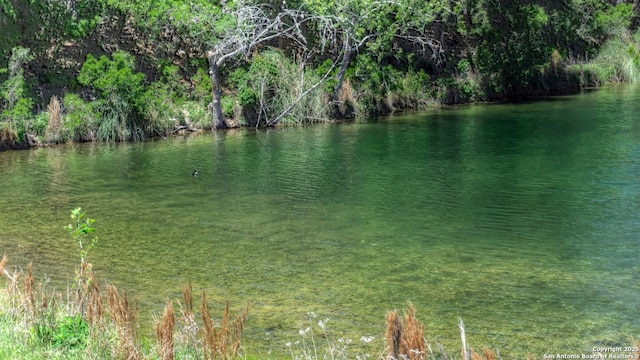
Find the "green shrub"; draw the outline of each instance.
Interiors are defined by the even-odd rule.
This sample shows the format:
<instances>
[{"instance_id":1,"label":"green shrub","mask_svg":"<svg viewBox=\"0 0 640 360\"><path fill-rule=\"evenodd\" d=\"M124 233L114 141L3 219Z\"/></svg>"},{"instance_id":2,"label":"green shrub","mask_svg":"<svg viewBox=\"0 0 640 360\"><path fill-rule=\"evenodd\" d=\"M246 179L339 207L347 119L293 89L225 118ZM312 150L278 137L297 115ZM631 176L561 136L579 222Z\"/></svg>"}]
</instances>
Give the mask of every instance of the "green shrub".
<instances>
[{"instance_id":1,"label":"green shrub","mask_svg":"<svg viewBox=\"0 0 640 360\"><path fill-rule=\"evenodd\" d=\"M131 104L124 99L116 95L110 95L104 102L100 102L98 108L101 115L96 135L97 139L103 141L115 141L138 140L144 139L144 134L143 129L132 113Z\"/></svg>"},{"instance_id":2,"label":"green shrub","mask_svg":"<svg viewBox=\"0 0 640 360\"><path fill-rule=\"evenodd\" d=\"M32 117L30 129L35 135L41 137L45 136L46 131L49 121L49 114L46 112L41 112Z\"/></svg>"},{"instance_id":3,"label":"green shrub","mask_svg":"<svg viewBox=\"0 0 640 360\"><path fill-rule=\"evenodd\" d=\"M25 96L26 88L24 74L24 66L34 58L30 50L19 46L13 48L8 64L8 68L0 69L0 74L4 73L8 74L7 78L0 86L0 107L4 108L0 114L0 120L4 120L9 124L8 127L14 129L18 136L18 141L23 140L26 133L30 131L31 123L30 125L31 112L34 103L32 99Z\"/></svg>"},{"instance_id":4,"label":"green shrub","mask_svg":"<svg viewBox=\"0 0 640 360\"><path fill-rule=\"evenodd\" d=\"M202 68L198 68L195 75L191 77L192 90L190 95L191 99L198 101L206 101L207 103L211 101L212 93L211 80L207 72Z\"/></svg>"},{"instance_id":5,"label":"green shrub","mask_svg":"<svg viewBox=\"0 0 640 360\"><path fill-rule=\"evenodd\" d=\"M77 79L80 84L86 86L90 86L96 90L105 98L114 95L121 97L125 100L132 103L139 96L143 89L144 74L140 73L135 73L134 57L123 51L118 51L112 54L112 60L103 55L98 60L90 53L82 67Z\"/></svg>"},{"instance_id":6,"label":"green shrub","mask_svg":"<svg viewBox=\"0 0 640 360\"><path fill-rule=\"evenodd\" d=\"M410 69L402 78L401 86L394 97L394 103L398 103L398 105L404 108L421 108L432 102L431 92L429 88L429 75L422 70L416 71Z\"/></svg>"},{"instance_id":7,"label":"green shrub","mask_svg":"<svg viewBox=\"0 0 640 360\"><path fill-rule=\"evenodd\" d=\"M54 311L50 310L40 316L31 329L32 340L43 345L52 345L56 347L61 347L65 349L84 347L87 343L89 336L89 327L86 321L80 314L73 316L64 316L59 320L56 321Z\"/></svg>"},{"instance_id":8,"label":"green shrub","mask_svg":"<svg viewBox=\"0 0 640 360\"><path fill-rule=\"evenodd\" d=\"M57 346L72 347L84 346L86 343L89 336L89 328L87 323L80 314L75 316L65 316L57 325L52 334L52 343Z\"/></svg>"},{"instance_id":9,"label":"green shrub","mask_svg":"<svg viewBox=\"0 0 640 360\"><path fill-rule=\"evenodd\" d=\"M370 55L366 54L359 54L353 63L353 67L348 71L347 75L351 80L356 92L357 106L363 116L373 116L388 113L393 110L393 105L391 101L395 93L401 91L402 87L403 77L401 72L389 65L383 66L374 61Z\"/></svg>"},{"instance_id":10,"label":"green shrub","mask_svg":"<svg viewBox=\"0 0 640 360\"><path fill-rule=\"evenodd\" d=\"M111 141L140 140L145 138L145 127L143 122L144 110L145 90L143 84L144 74L135 72L134 57L123 51L117 51L112 55L112 59L102 55L98 60L89 53L77 79L81 85L92 87L99 94L101 101L96 108L101 115L97 129L96 137L100 140Z\"/></svg>"},{"instance_id":11,"label":"green shrub","mask_svg":"<svg viewBox=\"0 0 640 360\"><path fill-rule=\"evenodd\" d=\"M211 113L207 110L207 106L201 102L195 101L186 101L182 106L181 110L179 113L179 119L181 124L198 129L205 129L210 130L212 125L211 117Z\"/></svg>"},{"instance_id":12,"label":"green shrub","mask_svg":"<svg viewBox=\"0 0 640 360\"><path fill-rule=\"evenodd\" d=\"M221 102L221 106L223 115L227 118L231 118L234 117L235 113L235 107L236 101L235 97L223 96L222 95Z\"/></svg>"},{"instance_id":13,"label":"green shrub","mask_svg":"<svg viewBox=\"0 0 640 360\"><path fill-rule=\"evenodd\" d=\"M99 102L90 103L83 101L77 94L67 93L63 100L63 105L66 111L63 115L63 122L65 127L74 141L90 141L96 139L96 132L98 124L99 113L97 112L96 107L99 106Z\"/></svg>"},{"instance_id":14,"label":"green shrub","mask_svg":"<svg viewBox=\"0 0 640 360\"><path fill-rule=\"evenodd\" d=\"M168 86L162 82L158 81L150 85L148 89L142 94L139 100L141 111L145 126L145 132L151 134L156 133L165 134L174 126L179 115L179 109L180 103L176 103Z\"/></svg>"},{"instance_id":15,"label":"green shrub","mask_svg":"<svg viewBox=\"0 0 640 360\"><path fill-rule=\"evenodd\" d=\"M262 125L289 124L297 124L316 121L328 118L326 106L327 100L320 86L307 94L303 98L299 98L311 85L317 83L321 78L314 70L304 70L302 66L293 62L278 50L266 50L255 56L248 69L238 68L229 74L227 86L237 89L237 101L240 106L254 109L257 115L257 121ZM223 109L226 115L235 114L234 103L223 99ZM300 78L304 78L305 89L300 87ZM286 116L279 116L287 111ZM295 103L294 108L288 108Z\"/></svg>"},{"instance_id":16,"label":"green shrub","mask_svg":"<svg viewBox=\"0 0 640 360\"><path fill-rule=\"evenodd\" d=\"M614 38L603 45L598 55L593 62L599 69L598 71L606 81L621 82L632 82L637 80L639 75L638 71L638 67L635 61L637 50L635 43L626 42L619 38Z\"/></svg>"}]
</instances>

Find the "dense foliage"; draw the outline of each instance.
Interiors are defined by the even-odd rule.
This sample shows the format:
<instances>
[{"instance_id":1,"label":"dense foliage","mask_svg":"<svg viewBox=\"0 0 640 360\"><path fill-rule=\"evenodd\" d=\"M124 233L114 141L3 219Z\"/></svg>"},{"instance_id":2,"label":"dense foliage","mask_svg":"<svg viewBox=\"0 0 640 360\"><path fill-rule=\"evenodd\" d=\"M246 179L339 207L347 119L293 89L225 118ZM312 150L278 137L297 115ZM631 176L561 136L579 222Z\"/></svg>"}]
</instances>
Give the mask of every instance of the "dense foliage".
<instances>
[{"instance_id":1,"label":"dense foliage","mask_svg":"<svg viewBox=\"0 0 640 360\"><path fill-rule=\"evenodd\" d=\"M397 109L420 108L434 104L521 98L555 92L569 92L610 81L635 81L640 63L639 6L636 1L577 0L516 2L505 0L357 0L335 1L299 0L288 1L256 0L221 1L143 0L127 2L111 0L34 0L30 1L0 0L0 56L7 67L0 72L0 128L4 138L19 141L27 134L57 141L74 140L137 140L181 130L235 126L268 126L389 113ZM59 116L51 113L56 107L52 96L62 99ZM56 126L49 125L47 119L61 122Z\"/></svg>"}]
</instances>

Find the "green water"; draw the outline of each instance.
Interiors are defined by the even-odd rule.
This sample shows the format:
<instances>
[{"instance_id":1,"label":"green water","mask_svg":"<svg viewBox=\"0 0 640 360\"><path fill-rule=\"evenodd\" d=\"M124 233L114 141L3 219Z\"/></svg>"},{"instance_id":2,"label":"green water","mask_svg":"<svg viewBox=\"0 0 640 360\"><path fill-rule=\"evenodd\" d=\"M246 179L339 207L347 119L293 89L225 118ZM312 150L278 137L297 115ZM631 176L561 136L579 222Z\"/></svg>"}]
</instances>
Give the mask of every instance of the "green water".
<instances>
[{"instance_id":1,"label":"green water","mask_svg":"<svg viewBox=\"0 0 640 360\"><path fill-rule=\"evenodd\" d=\"M451 355L459 355L458 317L464 318L468 342L477 349L487 346L497 350L506 358L522 358L526 354L590 352L595 345L626 346L640 335L640 87L627 86L529 104L511 105L480 105L362 123L260 131L245 130L137 144L100 145L84 144L0 153L0 250L21 267L34 260L36 274L64 288L78 260L63 228L69 221L69 210L80 205L95 221L100 241L89 257L102 283L113 283L126 290L137 300L144 320L161 311L165 298L179 299L181 287L190 279L197 293L205 289L215 312L227 298L238 311L247 300L251 307L245 346L251 354L286 356L285 343L296 339L308 311L330 319L328 325L336 337L351 338L356 345L361 336L375 336L374 344L382 350L385 312L414 302L430 343L441 342ZM190 176L194 167L199 170L199 177Z\"/></svg>"}]
</instances>

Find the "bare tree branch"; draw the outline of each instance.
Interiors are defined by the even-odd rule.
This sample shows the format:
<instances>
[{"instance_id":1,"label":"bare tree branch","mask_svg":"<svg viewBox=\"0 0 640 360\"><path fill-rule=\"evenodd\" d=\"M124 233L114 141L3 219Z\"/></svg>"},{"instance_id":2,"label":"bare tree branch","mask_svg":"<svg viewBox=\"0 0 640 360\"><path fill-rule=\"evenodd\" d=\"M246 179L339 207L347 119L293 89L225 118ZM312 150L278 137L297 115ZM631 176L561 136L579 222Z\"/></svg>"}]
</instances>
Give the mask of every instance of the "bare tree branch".
<instances>
[{"instance_id":1,"label":"bare tree branch","mask_svg":"<svg viewBox=\"0 0 640 360\"><path fill-rule=\"evenodd\" d=\"M313 91L318 87L324 83L331 73L337 66L339 62L338 58L336 58L330 67L325 73L321 79L305 90L300 92L296 99L280 114L267 122L267 126L272 126L276 124L283 118L289 114L300 102L303 98ZM304 89L304 66L305 62L303 60L301 63L300 76L300 82L299 86L301 90Z\"/></svg>"}]
</instances>

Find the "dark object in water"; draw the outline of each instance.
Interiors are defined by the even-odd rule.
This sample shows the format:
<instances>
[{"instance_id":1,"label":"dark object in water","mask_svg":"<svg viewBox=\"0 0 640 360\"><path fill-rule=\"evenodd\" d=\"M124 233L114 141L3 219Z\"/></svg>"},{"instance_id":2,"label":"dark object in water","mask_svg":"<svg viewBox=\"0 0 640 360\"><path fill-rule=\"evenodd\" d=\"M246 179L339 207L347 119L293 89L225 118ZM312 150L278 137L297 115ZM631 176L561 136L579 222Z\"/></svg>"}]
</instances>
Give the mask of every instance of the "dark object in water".
<instances>
[{"instance_id":1,"label":"dark object in water","mask_svg":"<svg viewBox=\"0 0 640 360\"><path fill-rule=\"evenodd\" d=\"M195 168L192 174L194 177L197 176L198 176L198 170L196 169Z\"/></svg>"}]
</instances>

